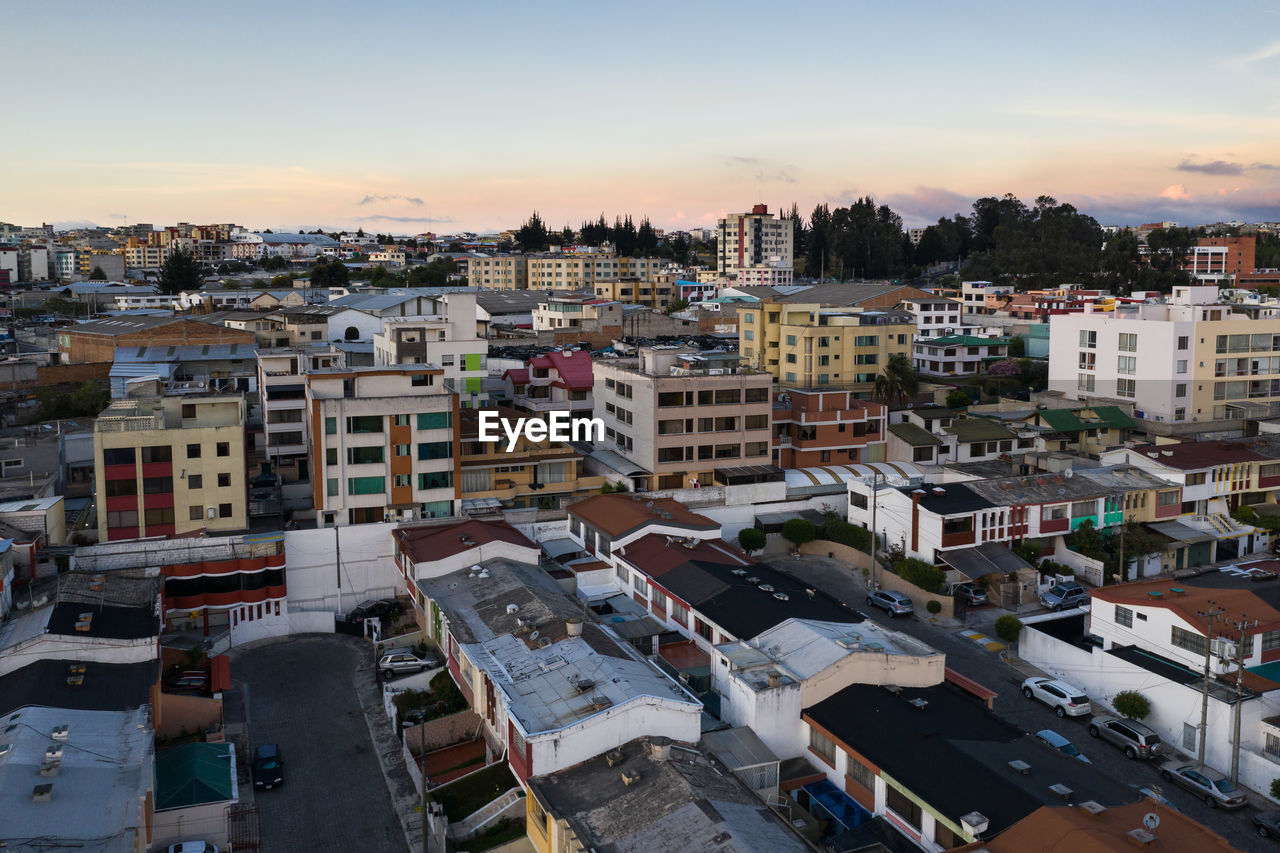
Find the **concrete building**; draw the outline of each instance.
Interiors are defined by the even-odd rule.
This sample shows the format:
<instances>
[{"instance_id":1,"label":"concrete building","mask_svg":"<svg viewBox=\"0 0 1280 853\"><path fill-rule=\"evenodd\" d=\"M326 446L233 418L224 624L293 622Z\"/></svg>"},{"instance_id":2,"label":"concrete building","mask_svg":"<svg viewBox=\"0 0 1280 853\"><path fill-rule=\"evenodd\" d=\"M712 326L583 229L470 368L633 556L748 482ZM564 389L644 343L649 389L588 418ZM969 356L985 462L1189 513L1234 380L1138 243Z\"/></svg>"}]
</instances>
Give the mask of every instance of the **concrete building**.
<instances>
[{"instance_id":1,"label":"concrete building","mask_svg":"<svg viewBox=\"0 0 1280 853\"><path fill-rule=\"evenodd\" d=\"M915 317L917 326L916 335L918 339L964 334L974 331L976 327L967 325L962 322L964 314L963 303L957 300L940 296L924 296L904 299L898 307L910 313Z\"/></svg>"},{"instance_id":2,"label":"concrete building","mask_svg":"<svg viewBox=\"0 0 1280 853\"><path fill-rule=\"evenodd\" d=\"M562 349L531 357L523 368L513 368L504 372L503 378L514 409L538 415L561 411L590 416L594 407L593 390L594 380L593 363L589 351L574 349Z\"/></svg>"},{"instance_id":3,"label":"concrete building","mask_svg":"<svg viewBox=\"0 0 1280 853\"><path fill-rule=\"evenodd\" d=\"M773 463L782 469L801 468L833 463L851 463L883 461L885 457L887 410L881 403L855 400L849 391L828 391L785 388L775 397L772 410L773 440Z\"/></svg>"},{"instance_id":4,"label":"concrete building","mask_svg":"<svg viewBox=\"0 0 1280 853\"><path fill-rule=\"evenodd\" d=\"M1014 294L1015 288L1011 285L997 285L988 281L966 281L961 283L961 291L960 295L964 315L976 315L990 313L987 304L989 297Z\"/></svg>"},{"instance_id":5,"label":"concrete building","mask_svg":"<svg viewBox=\"0 0 1280 853\"><path fill-rule=\"evenodd\" d=\"M533 331L566 331L594 324L602 325L620 325L625 303L584 295L567 295L548 299L538 304L532 313Z\"/></svg>"},{"instance_id":6,"label":"concrete building","mask_svg":"<svg viewBox=\"0 0 1280 853\"><path fill-rule=\"evenodd\" d=\"M257 368L257 348L252 345L231 344L227 345L192 345L161 347L117 348L109 376L112 396L117 399L128 396L131 385L141 381L157 381L166 392L182 391L256 394L258 389Z\"/></svg>"},{"instance_id":7,"label":"concrete building","mask_svg":"<svg viewBox=\"0 0 1280 853\"><path fill-rule=\"evenodd\" d=\"M1070 399L1131 404L1135 420L1174 425L1273 417L1280 414L1280 316L1250 317L1245 311L1220 301L1218 287L1177 287L1166 304L1115 304L1112 310L1102 310L1105 306L1087 305L1083 312L1053 316L1050 320L1049 388Z\"/></svg>"},{"instance_id":8,"label":"concrete building","mask_svg":"<svg viewBox=\"0 0 1280 853\"><path fill-rule=\"evenodd\" d=\"M983 375L992 363L1007 358L1009 338L972 335L945 335L915 341L913 348L913 364L917 373L926 376L945 378Z\"/></svg>"},{"instance_id":9,"label":"concrete building","mask_svg":"<svg viewBox=\"0 0 1280 853\"><path fill-rule=\"evenodd\" d=\"M1201 284L1232 284L1238 276L1253 273L1255 268L1256 236L1241 236L1237 237L1201 237L1192 248L1184 263L1184 269Z\"/></svg>"},{"instance_id":10,"label":"concrete building","mask_svg":"<svg viewBox=\"0 0 1280 853\"><path fill-rule=\"evenodd\" d=\"M472 293L453 293L434 300L435 311L431 314L417 317L381 317L381 329L373 336L374 364L379 366L414 364L432 365L443 369L446 383L459 395L465 407L481 406L489 399L484 382L488 375L488 344L477 334L476 311L476 296Z\"/></svg>"},{"instance_id":11,"label":"concrete building","mask_svg":"<svg viewBox=\"0 0 1280 853\"><path fill-rule=\"evenodd\" d=\"M661 274L654 272L645 277L623 278L615 280L595 281L594 292L597 297L623 302L637 304L660 310L665 310L669 303L683 297L676 294L677 286L675 274ZM656 259L622 259L633 262L652 261L655 268L660 262Z\"/></svg>"},{"instance_id":12,"label":"concrete building","mask_svg":"<svg viewBox=\"0 0 1280 853\"><path fill-rule=\"evenodd\" d=\"M312 472L311 447L311 420L307 415L305 375L312 371L340 368L346 365L344 353L330 347L259 350L257 357L257 383L268 458L290 479L309 481Z\"/></svg>"},{"instance_id":13,"label":"concrete building","mask_svg":"<svg viewBox=\"0 0 1280 853\"><path fill-rule=\"evenodd\" d=\"M60 361L65 364L114 361L116 348L121 347L239 344L249 346L255 344L255 335L251 332L204 323L194 320L169 316L140 315L136 316L121 316L89 321L58 330L58 348Z\"/></svg>"},{"instance_id":14,"label":"concrete building","mask_svg":"<svg viewBox=\"0 0 1280 853\"><path fill-rule=\"evenodd\" d=\"M772 440L770 422L772 377L767 373L742 367L736 355L720 352L701 352L688 346L642 346L637 360L598 361L594 367L596 386L593 412L605 424L605 445L631 466L631 484L638 489L683 488L691 484L712 485L717 469L769 465Z\"/></svg>"},{"instance_id":15,"label":"concrete building","mask_svg":"<svg viewBox=\"0 0 1280 853\"><path fill-rule=\"evenodd\" d=\"M770 215L765 204L755 204L749 213L731 214L717 223L717 274L738 284L791 285L793 274L793 224L791 220Z\"/></svg>"},{"instance_id":16,"label":"concrete building","mask_svg":"<svg viewBox=\"0 0 1280 853\"><path fill-rule=\"evenodd\" d=\"M114 401L96 420L94 432L95 492L100 542L174 535L200 531L238 531L248 527L245 421L246 409L243 395L175 396Z\"/></svg>"},{"instance_id":17,"label":"concrete building","mask_svg":"<svg viewBox=\"0 0 1280 853\"><path fill-rule=\"evenodd\" d=\"M455 512L458 490L457 398L445 387L443 370L434 367L403 365L309 370L305 375L306 416L310 423L311 458L317 469L312 475L314 508L318 527L450 516Z\"/></svg>"},{"instance_id":18,"label":"concrete building","mask_svg":"<svg viewBox=\"0 0 1280 853\"><path fill-rule=\"evenodd\" d=\"M467 284L472 287L500 290L528 290L528 281L527 258L523 255L499 255L494 257L480 256L473 258L467 266Z\"/></svg>"}]
</instances>

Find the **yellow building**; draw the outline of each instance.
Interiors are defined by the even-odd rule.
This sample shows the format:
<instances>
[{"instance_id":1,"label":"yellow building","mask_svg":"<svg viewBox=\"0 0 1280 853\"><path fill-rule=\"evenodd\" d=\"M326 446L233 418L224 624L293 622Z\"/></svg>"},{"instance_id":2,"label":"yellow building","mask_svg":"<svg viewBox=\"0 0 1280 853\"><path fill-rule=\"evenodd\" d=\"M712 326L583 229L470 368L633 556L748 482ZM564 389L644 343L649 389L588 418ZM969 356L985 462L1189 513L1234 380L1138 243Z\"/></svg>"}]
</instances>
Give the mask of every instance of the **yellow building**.
<instances>
[{"instance_id":1,"label":"yellow building","mask_svg":"<svg viewBox=\"0 0 1280 853\"><path fill-rule=\"evenodd\" d=\"M848 307L828 307L815 303L784 303L765 301L739 309L740 353L744 363L771 373L775 380L785 385L808 388L831 386L852 391L857 398L866 399L872 394L876 377L891 357L900 354L910 361L915 321L911 314L905 311Z\"/></svg>"},{"instance_id":2,"label":"yellow building","mask_svg":"<svg viewBox=\"0 0 1280 853\"><path fill-rule=\"evenodd\" d=\"M248 528L247 480L244 397L238 395L157 397L121 400L112 403L96 420L94 436L95 485L99 540L108 541L181 534L199 530L234 531Z\"/></svg>"},{"instance_id":3,"label":"yellow building","mask_svg":"<svg viewBox=\"0 0 1280 853\"><path fill-rule=\"evenodd\" d=\"M584 251L580 252L555 252L524 255L500 255L492 257L470 259L467 266L467 282L469 286L503 290L546 289L556 290L594 288L597 283L610 283L625 279L651 279L661 274L668 264L665 259L620 257L611 251Z\"/></svg>"},{"instance_id":4,"label":"yellow building","mask_svg":"<svg viewBox=\"0 0 1280 853\"><path fill-rule=\"evenodd\" d=\"M624 278L606 281L597 281L594 286L594 292L597 297L612 299L617 301L637 304L656 309L665 309L670 302L678 298L675 274L655 274L649 277L631 278Z\"/></svg>"}]
</instances>

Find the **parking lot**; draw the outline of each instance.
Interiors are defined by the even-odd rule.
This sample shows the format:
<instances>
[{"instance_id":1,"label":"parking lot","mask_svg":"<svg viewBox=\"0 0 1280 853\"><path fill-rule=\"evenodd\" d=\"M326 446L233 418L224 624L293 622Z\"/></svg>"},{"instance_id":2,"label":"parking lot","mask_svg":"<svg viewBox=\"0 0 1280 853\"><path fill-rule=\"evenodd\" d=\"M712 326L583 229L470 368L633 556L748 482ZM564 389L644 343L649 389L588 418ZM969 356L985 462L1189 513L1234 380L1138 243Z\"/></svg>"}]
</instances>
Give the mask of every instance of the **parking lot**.
<instances>
[{"instance_id":1,"label":"parking lot","mask_svg":"<svg viewBox=\"0 0 1280 853\"><path fill-rule=\"evenodd\" d=\"M365 641L334 635L299 637L237 651L233 660L233 679L241 685L247 698L247 725L251 748L263 743L278 743L284 760L285 782L281 788L255 791L263 853L284 853L288 851L357 850L397 851L407 849L406 835L395 809L355 685L373 691L372 660Z\"/></svg>"}]
</instances>

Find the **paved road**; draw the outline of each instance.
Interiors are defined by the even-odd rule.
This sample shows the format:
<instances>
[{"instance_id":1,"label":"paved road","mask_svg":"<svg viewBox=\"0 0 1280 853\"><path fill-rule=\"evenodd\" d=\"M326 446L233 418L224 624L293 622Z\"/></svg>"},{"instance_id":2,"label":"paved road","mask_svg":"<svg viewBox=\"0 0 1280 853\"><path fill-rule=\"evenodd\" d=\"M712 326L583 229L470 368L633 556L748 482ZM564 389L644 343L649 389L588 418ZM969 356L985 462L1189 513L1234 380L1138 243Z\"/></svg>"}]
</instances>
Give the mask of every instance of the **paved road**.
<instances>
[{"instance_id":1,"label":"paved road","mask_svg":"<svg viewBox=\"0 0 1280 853\"><path fill-rule=\"evenodd\" d=\"M278 743L285 761L285 784L280 789L255 791L264 853L289 853L293 851L350 850L402 851L406 848L405 832L396 814L353 682L358 669L371 669L364 645L356 639L340 636L298 638L248 649L236 655L232 676L247 687L250 748L262 743ZM371 682L372 674L359 673Z\"/></svg>"},{"instance_id":2,"label":"paved road","mask_svg":"<svg viewBox=\"0 0 1280 853\"><path fill-rule=\"evenodd\" d=\"M1048 706L1023 698L1019 686L1025 676L1003 661L999 654L961 636L957 627L934 624L923 618L893 619L880 609L865 607L866 587L860 576L842 567L838 562L821 557L807 557L799 561L781 560L772 563L781 571L788 572L842 600L884 626L910 635L946 653L948 667L1000 693L994 704L997 715L1029 733L1049 728L1070 739L1103 773L1136 789L1155 785L1177 809L1215 830L1240 850L1276 853L1280 845L1257 837L1251 823L1252 807L1230 813L1211 809L1185 789L1161 781L1158 765L1143 761L1130 761L1110 744L1088 737L1087 718L1060 720ZM971 611L967 625L991 638L996 637L991 625L999 611L990 608Z\"/></svg>"}]
</instances>

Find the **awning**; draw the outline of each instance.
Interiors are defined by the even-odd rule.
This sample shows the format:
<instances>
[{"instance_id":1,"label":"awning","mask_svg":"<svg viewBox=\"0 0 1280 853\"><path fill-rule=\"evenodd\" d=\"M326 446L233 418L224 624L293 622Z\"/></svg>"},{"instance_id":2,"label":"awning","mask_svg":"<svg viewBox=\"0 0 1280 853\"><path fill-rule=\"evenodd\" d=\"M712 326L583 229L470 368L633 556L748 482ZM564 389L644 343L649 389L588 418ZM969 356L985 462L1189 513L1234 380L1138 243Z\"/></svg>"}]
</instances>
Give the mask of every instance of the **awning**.
<instances>
[{"instance_id":1,"label":"awning","mask_svg":"<svg viewBox=\"0 0 1280 853\"><path fill-rule=\"evenodd\" d=\"M647 476L652 473L642 467L626 459L621 455L609 450L600 449L592 451L587 458L593 460L623 476Z\"/></svg>"},{"instance_id":2,"label":"awning","mask_svg":"<svg viewBox=\"0 0 1280 853\"><path fill-rule=\"evenodd\" d=\"M1032 566L1017 555L1005 544L988 542L980 546L950 550L941 552L941 560L953 569L966 577L975 580L994 573L1010 574L1023 570L1035 570Z\"/></svg>"},{"instance_id":3,"label":"awning","mask_svg":"<svg viewBox=\"0 0 1280 853\"><path fill-rule=\"evenodd\" d=\"M583 551L583 546L571 539L565 538L560 538L541 542L541 547L551 558L556 559L565 554Z\"/></svg>"},{"instance_id":4,"label":"awning","mask_svg":"<svg viewBox=\"0 0 1280 853\"><path fill-rule=\"evenodd\" d=\"M1166 537L1172 541L1186 545L1212 541L1218 538L1211 533L1193 528L1176 521L1147 523L1145 526L1150 530Z\"/></svg>"},{"instance_id":5,"label":"awning","mask_svg":"<svg viewBox=\"0 0 1280 853\"><path fill-rule=\"evenodd\" d=\"M475 498L473 499L463 499L461 506L462 510L489 509L495 509L503 507L502 502L495 498Z\"/></svg>"}]
</instances>

